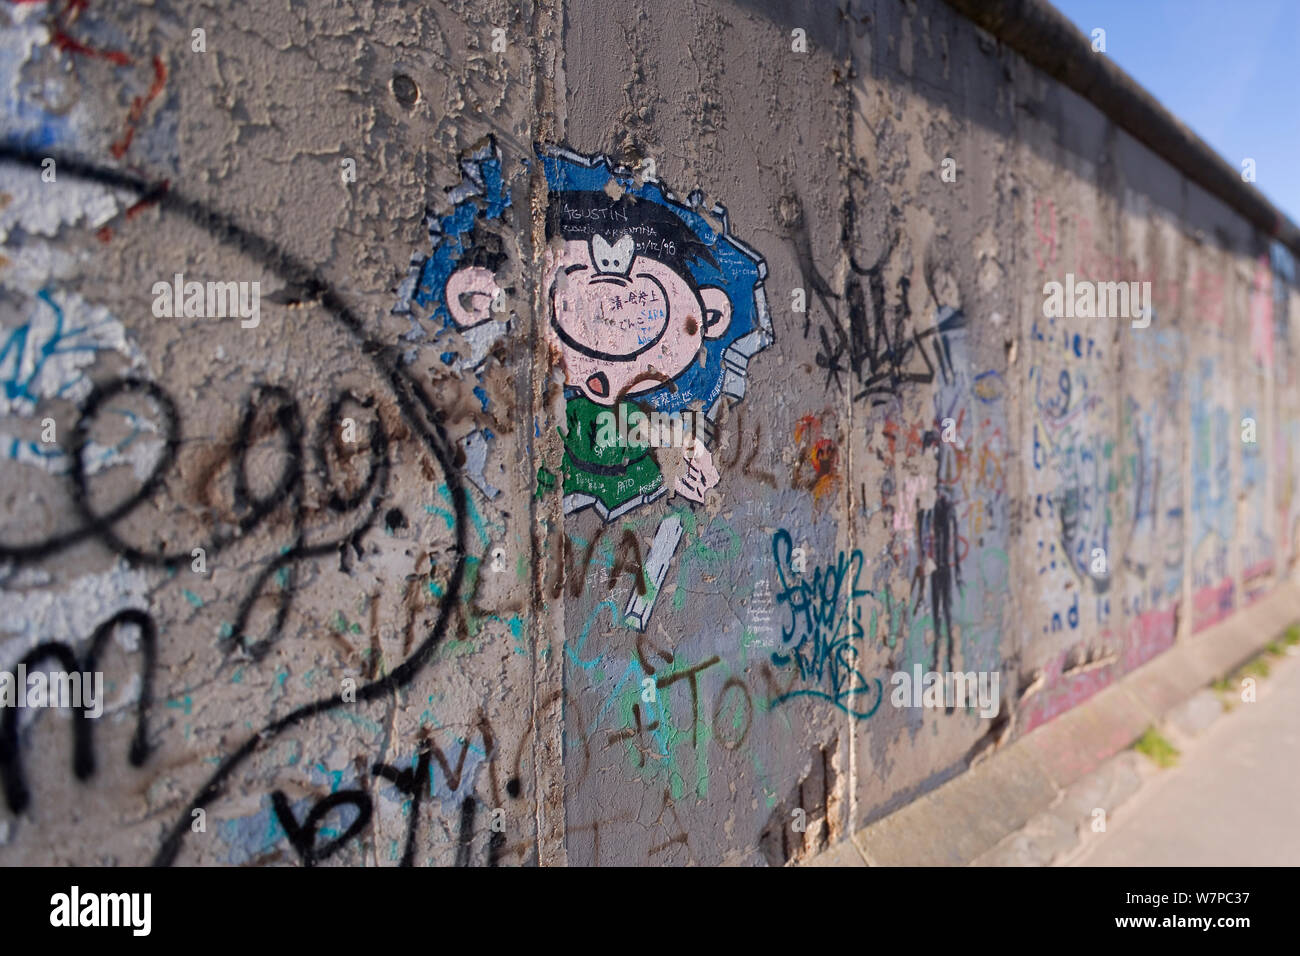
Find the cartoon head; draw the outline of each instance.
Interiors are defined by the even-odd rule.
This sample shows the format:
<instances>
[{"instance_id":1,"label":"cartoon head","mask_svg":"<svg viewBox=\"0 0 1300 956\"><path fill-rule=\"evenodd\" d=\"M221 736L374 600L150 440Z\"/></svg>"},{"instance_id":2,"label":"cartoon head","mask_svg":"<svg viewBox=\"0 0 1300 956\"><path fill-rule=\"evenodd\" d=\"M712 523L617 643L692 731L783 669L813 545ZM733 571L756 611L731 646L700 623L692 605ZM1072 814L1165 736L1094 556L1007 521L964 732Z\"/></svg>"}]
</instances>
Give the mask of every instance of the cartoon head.
<instances>
[{"instance_id":1,"label":"cartoon head","mask_svg":"<svg viewBox=\"0 0 1300 956\"><path fill-rule=\"evenodd\" d=\"M716 269L716 258L679 216L666 207L625 193L616 199L601 191L566 191L552 194L547 219L547 239L553 243L544 280L548 298L548 333L562 355L569 385L599 404L612 406L625 397L654 391L673 381L698 360L704 340L721 338L732 322L733 305L724 288L699 282L690 267L695 260Z\"/></svg>"},{"instance_id":2,"label":"cartoon head","mask_svg":"<svg viewBox=\"0 0 1300 956\"><path fill-rule=\"evenodd\" d=\"M497 274L508 258L500 230L507 226L512 197L503 177L500 151L490 135L478 146L462 155L460 162L462 181L447 191L453 210L442 217L430 212L427 219L431 253L414 257L407 280L402 285L394 312L411 316L413 328L405 337L411 341L423 341L429 335L416 319L426 317L435 323L434 339L450 328L466 331L501 316L493 314L493 302L498 296Z\"/></svg>"},{"instance_id":3,"label":"cartoon head","mask_svg":"<svg viewBox=\"0 0 1300 956\"><path fill-rule=\"evenodd\" d=\"M672 413L699 407L710 420L722 398L743 399L748 361L773 341L763 284L767 268L761 257L731 235L725 209L716 205L705 212L699 192L681 201L652 178L640 178L601 155L585 155L560 146L537 146L549 190L546 224L545 315L539 318L562 360L571 393L608 408L633 397L648 410Z\"/></svg>"},{"instance_id":4,"label":"cartoon head","mask_svg":"<svg viewBox=\"0 0 1300 956\"><path fill-rule=\"evenodd\" d=\"M441 299L450 318L460 330L467 330L495 318L492 312L493 303L499 293L496 274L507 257L500 249L501 239L483 228L477 220L470 235L468 248L444 283Z\"/></svg>"}]
</instances>

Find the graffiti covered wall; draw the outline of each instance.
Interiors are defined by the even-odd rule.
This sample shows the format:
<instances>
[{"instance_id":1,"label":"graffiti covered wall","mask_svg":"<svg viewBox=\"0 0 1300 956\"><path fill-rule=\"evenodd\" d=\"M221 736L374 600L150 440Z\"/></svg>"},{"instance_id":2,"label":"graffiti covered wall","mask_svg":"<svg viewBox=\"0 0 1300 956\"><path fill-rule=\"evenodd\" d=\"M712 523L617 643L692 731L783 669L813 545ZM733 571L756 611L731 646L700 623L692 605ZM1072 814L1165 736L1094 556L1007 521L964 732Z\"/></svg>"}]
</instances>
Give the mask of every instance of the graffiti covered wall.
<instances>
[{"instance_id":1,"label":"graffiti covered wall","mask_svg":"<svg viewBox=\"0 0 1300 956\"><path fill-rule=\"evenodd\" d=\"M0 6L0 90L6 113L0 168L0 374L0 671L102 673L99 713L44 704L0 709L0 862L335 865L782 864L801 860L919 796L1289 578L1300 533L1300 400L1291 345L1300 303L1292 258L1077 97L1044 78L939 3L597 5L589 0L138 10L52 0ZM969 674L971 693L958 700L923 675Z\"/></svg>"}]
</instances>

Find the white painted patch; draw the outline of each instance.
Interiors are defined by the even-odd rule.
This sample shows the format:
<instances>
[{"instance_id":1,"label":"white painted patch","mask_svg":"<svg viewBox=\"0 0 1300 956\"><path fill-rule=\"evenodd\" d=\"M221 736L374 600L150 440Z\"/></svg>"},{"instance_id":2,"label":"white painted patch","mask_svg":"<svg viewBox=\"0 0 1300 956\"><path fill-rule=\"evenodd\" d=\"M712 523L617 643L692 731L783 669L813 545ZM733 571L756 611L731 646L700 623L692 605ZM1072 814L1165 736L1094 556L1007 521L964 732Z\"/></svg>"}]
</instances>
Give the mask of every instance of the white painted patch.
<instances>
[{"instance_id":1,"label":"white painted patch","mask_svg":"<svg viewBox=\"0 0 1300 956\"><path fill-rule=\"evenodd\" d=\"M125 358L132 369L143 369L144 359L122 325L105 307L89 304L75 292L53 291L43 300L32 289L10 290L9 295L23 295L29 307L17 326L0 327L0 344L9 346L0 359L0 380L8 389L0 392L0 417L35 419L39 402L57 398L76 403L85 398L92 386L84 371L108 351ZM104 414L116 413L126 418L129 434L112 449L91 442L86 449L88 473L93 474L121 463L132 467L139 481L147 476L163 447L158 424L125 407L109 407ZM40 430L33 421L26 427L27 438L0 431L0 454L54 474L65 473L72 463L63 450L67 432L53 446L37 443L32 436ZM72 420L57 423L64 430L74 427ZM10 398L8 388L17 392Z\"/></svg>"},{"instance_id":2,"label":"white painted patch","mask_svg":"<svg viewBox=\"0 0 1300 956\"><path fill-rule=\"evenodd\" d=\"M638 630L644 630L657 599L670 562L683 535L684 528L678 515L672 514L661 520L646 558L644 571L648 586L646 596L638 595L634 589L625 612L625 624Z\"/></svg>"},{"instance_id":3,"label":"white painted patch","mask_svg":"<svg viewBox=\"0 0 1300 956\"><path fill-rule=\"evenodd\" d=\"M12 230L17 226L30 236L55 237L63 226L85 225L97 229L115 217L126 205L129 194L124 192L120 196L98 185L81 182L68 177L66 182L61 178L54 184L44 183L34 172L24 171L18 175L10 171L0 181L0 188L14 198L0 213L0 242L7 241Z\"/></svg>"},{"instance_id":4,"label":"white painted patch","mask_svg":"<svg viewBox=\"0 0 1300 956\"><path fill-rule=\"evenodd\" d=\"M11 399L0 393L0 415L31 415L38 400L57 398L79 401L89 393L91 385L81 371L94 362L99 352L111 349L126 358L135 369L143 366L143 360L138 350L127 338L124 326L104 307L91 305L74 293L54 290L49 296L50 301L31 296L27 313L18 329L27 331L22 349L11 350L0 364L0 380L22 382L31 397L19 395Z\"/></svg>"},{"instance_id":5,"label":"white painted patch","mask_svg":"<svg viewBox=\"0 0 1300 956\"><path fill-rule=\"evenodd\" d=\"M20 657L38 643L48 640L62 641L76 648L82 647L98 625L120 611L129 608L148 609L149 582L145 572L133 569L120 559L106 572L80 576L60 590L27 590L0 589L0 669L11 669ZM134 628L119 628L114 638L122 649L129 652L136 649L138 638Z\"/></svg>"}]
</instances>

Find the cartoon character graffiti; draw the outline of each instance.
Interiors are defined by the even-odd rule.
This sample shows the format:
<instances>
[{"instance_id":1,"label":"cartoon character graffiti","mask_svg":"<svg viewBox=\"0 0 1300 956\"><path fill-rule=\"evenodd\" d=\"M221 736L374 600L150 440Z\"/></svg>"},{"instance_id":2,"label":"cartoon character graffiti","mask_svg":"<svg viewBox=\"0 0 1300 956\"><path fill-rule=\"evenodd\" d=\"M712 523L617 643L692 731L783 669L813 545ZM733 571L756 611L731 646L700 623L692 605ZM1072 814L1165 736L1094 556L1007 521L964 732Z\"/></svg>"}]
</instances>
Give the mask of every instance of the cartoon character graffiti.
<instances>
[{"instance_id":1,"label":"cartoon character graffiti","mask_svg":"<svg viewBox=\"0 0 1300 956\"><path fill-rule=\"evenodd\" d=\"M538 470L539 495L560 485L565 515L592 508L608 523L671 492L695 505L721 480L709 443L724 401L743 399L749 360L774 341L764 290L765 260L732 236L724 207L704 208L698 191L682 202L652 177L641 177L603 157L538 145L550 195L546 217L547 253L544 269L546 312L539 320L565 372L566 400L563 459L556 475L546 466ZM442 361L453 373L478 376L477 396L488 407L481 380L486 357L511 328L498 275L507 257L499 225L506 225L511 202L496 144L490 139L461 158L463 182L451 191L452 213L428 218L433 253L415 256L394 312L411 317L410 342L451 340L454 331L467 343L470 355L444 351ZM684 529L678 513L661 520L643 568L648 593L632 595L627 623L643 628ZM479 481L489 438L480 429L463 440L469 477L491 498L497 492ZM656 455L656 421L669 423L681 464Z\"/></svg>"},{"instance_id":2,"label":"cartoon character graffiti","mask_svg":"<svg viewBox=\"0 0 1300 956\"><path fill-rule=\"evenodd\" d=\"M511 194L503 176L501 155L494 138L490 136L460 158L462 182L447 191L453 210L443 217L429 211L426 220L432 252L415 254L392 313L406 316L412 327L402 338L410 344L404 356L408 363L415 361L419 344L432 343L439 346L441 365L460 377L472 372L476 381L472 391L486 413L489 400L483 381L486 360L494 345L508 336L513 316L507 306L507 290L497 285L497 274L508 259L503 231L510 226ZM490 500L500 493L483 475L492 433L477 428L460 441L466 457L466 475ZM460 338L453 346L454 332Z\"/></svg>"},{"instance_id":3,"label":"cartoon character graffiti","mask_svg":"<svg viewBox=\"0 0 1300 956\"><path fill-rule=\"evenodd\" d=\"M707 443L724 399L743 399L749 360L774 340L763 286L766 262L731 235L725 208L715 205L705 216L698 191L682 203L651 176L641 179L602 156L586 156L561 148L538 147L550 192L545 230L550 244L544 276L547 304L546 335L563 364L566 382L566 424L561 488L566 515L591 507L607 522L668 493L670 485L652 447L663 444L644 429L645 422L701 413L703 425L680 444L682 462L670 490L689 502L700 503L721 478ZM633 594L627 610L627 623L643 628L683 530L679 516L663 518L648 553L646 571L651 586L646 595ZM554 486L556 478L544 467L537 476L541 493ZM636 425L629 436L624 421Z\"/></svg>"}]
</instances>

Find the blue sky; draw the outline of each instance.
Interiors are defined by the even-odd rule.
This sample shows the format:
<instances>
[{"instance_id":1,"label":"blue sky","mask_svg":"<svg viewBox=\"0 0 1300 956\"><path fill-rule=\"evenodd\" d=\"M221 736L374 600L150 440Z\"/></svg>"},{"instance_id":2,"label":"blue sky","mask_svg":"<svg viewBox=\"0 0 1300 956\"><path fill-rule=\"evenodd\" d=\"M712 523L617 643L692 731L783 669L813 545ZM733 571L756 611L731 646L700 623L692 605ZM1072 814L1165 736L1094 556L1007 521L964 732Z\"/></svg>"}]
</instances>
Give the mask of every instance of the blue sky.
<instances>
[{"instance_id":1,"label":"blue sky","mask_svg":"<svg viewBox=\"0 0 1300 956\"><path fill-rule=\"evenodd\" d=\"M1293 220L1300 223L1300 0L1052 0L1055 6L1088 36L1096 26L1106 30L1106 54L1239 170L1246 156L1256 160L1256 187Z\"/></svg>"}]
</instances>

